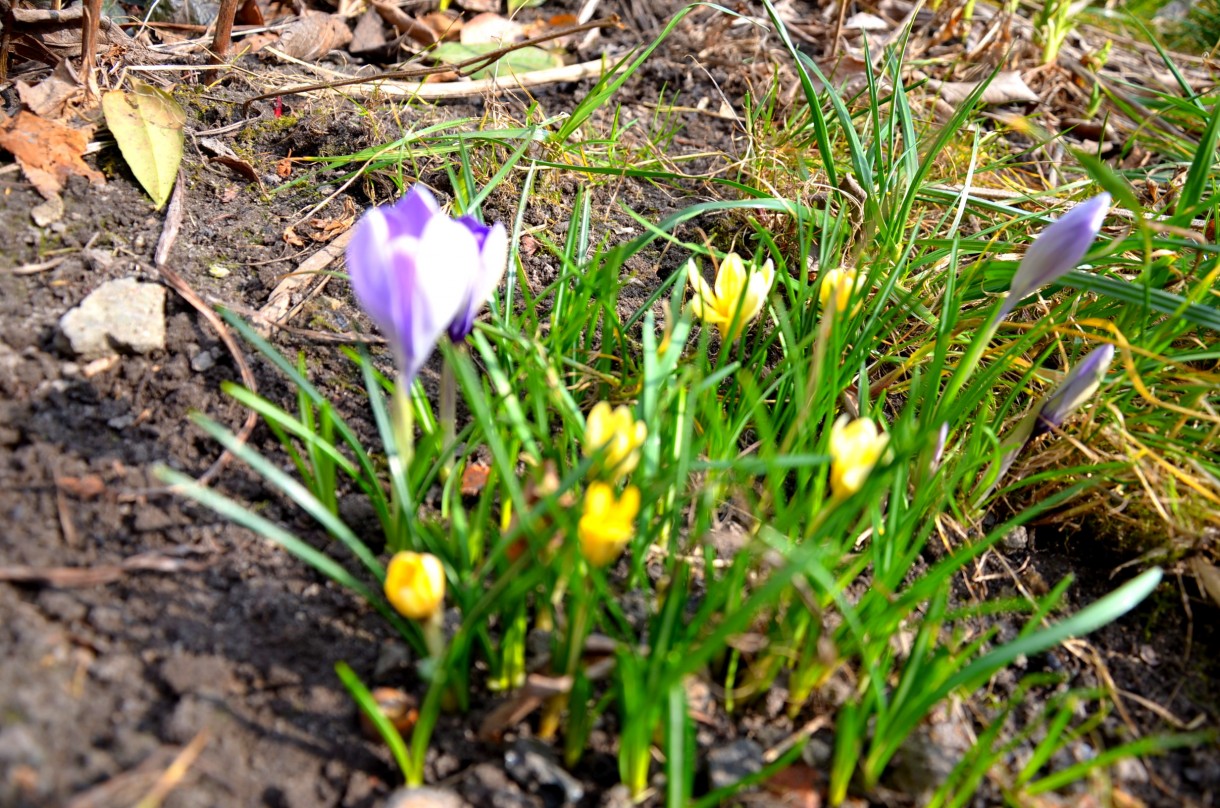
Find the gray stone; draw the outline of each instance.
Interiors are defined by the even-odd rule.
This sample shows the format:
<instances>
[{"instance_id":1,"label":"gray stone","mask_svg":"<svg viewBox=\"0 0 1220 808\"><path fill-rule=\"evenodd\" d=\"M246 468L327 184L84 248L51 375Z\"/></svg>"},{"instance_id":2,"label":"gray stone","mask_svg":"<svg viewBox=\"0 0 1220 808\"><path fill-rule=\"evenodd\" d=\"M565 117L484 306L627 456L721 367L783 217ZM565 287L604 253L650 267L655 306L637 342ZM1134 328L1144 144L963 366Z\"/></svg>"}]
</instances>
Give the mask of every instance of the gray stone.
<instances>
[{"instance_id":1,"label":"gray stone","mask_svg":"<svg viewBox=\"0 0 1220 808\"><path fill-rule=\"evenodd\" d=\"M543 744L525 739L518 739L505 754L505 770L526 792L541 796L547 805L574 805L584 799L584 790L580 782L560 766L549 747Z\"/></svg>"},{"instance_id":2,"label":"gray stone","mask_svg":"<svg viewBox=\"0 0 1220 808\"><path fill-rule=\"evenodd\" d=\"M191 368L196 372L202 373L212 368L215 364L216 357L211 350L202 350L191 359Z\"/></svg>"},{"instance_id":3,"label":"gray stone","mask_svg":"<svg viewBox=\"0 0 1220 808\"><path fill-rule=\"evenodd\" d=\"M711 750L707 756L709 781L713 790L733 785L745 777L762 769L764 752L759 744L749 738L742 738L720 747Z\"/></svg>"},{"instance_id":4,"label":"gray stone","mask_svg":"<svg viewBox=\"0 0 1220 808\"><path fill-rule=\"evenodd\" d=\"M32 208L30 212L32 220L40 227L46 227L62 219L64 212L64 204L61 197L57 195L52 198Z\"/></svg>"},{"instance_id":5,"label":"gray stone","mask_svg":"<svg viewBox=\"0 0 1220 808\"><path fill-rule=\"evenodd\" d=\"M386 801L384 808L466 808L467 804L463 799L454 792L439 788L430 787L399 789L392 793Z\"/></svg>"},{"instance_id":6,"label":"gray stone","mask_svg":"<svg viewBox=\"0 0 1220 808\"><path fill-rule=\"evenodd\" d=\"M461 788L462 796L474 806L496 806L496 808L533 808L536 804L534 800L523 794L516 784L510 780L503 770L491 763L481 763L471 768L462 779Z\"/></svg>"},{"instance_id":7,"label":"gray stone","mask_svg":"<svg viewBox=\"0 0 1220 808\"><path fill-rule=\"evenodd\" d=\"M147 353L164 348L166 335L165 307L166 291L163 286L139 282L132 277L105 283L86 297L79 306L66 313L59 322L60 331L75 354L86 359L93 359L118 352Z\"/></svg>"}]
</instances>

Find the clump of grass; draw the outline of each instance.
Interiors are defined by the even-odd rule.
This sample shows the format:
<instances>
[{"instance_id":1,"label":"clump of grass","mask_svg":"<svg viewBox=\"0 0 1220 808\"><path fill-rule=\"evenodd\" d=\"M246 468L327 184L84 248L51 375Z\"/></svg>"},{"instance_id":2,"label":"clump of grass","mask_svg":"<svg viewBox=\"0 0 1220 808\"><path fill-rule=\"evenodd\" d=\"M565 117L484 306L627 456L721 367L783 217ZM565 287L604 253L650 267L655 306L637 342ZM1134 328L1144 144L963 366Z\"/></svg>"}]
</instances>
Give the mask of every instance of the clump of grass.
<instances>
[{"instance_id":1,"label":"clump of grass","mask_svg":"<svg viewBox=\"0 0 1220 808\"><path fill-rule=\"evenodd\" d=\"M227 319L298 388L295 413L233 385L227 390L261 414L297 470L294 477L205 417L198 423L314 518L347 553L324 551L223 496L167 471L177 489L269 538L367 599L422 659L426 695L409 740L382 718L357 673L341 665L341 679L384 734L408 782L421 783L425 756L439 713L484 697L470 671L485 667L488 691L506 693L517 719L535 709L541 736L561 738L565 761L578 763L602 715L617 712L620 776L637 798L648 791L659 755L669 804L687 804L696 796L688 686L694 676L723 686L728 711L743 712L777 681L787 685L791 716L831 702L836 737L827 795L833 804L876 788L902 746L945 699L975 692L1011 662L1097 628L1128 611L1155 588L1162 573L1151 568L1073 615L1058 614L1070 579L1030 598L974 604L953 594L959 574L1015 527L1041 519L1075 519L1111 508L1116 496L1134 499L1183 532L1216 520L1215 399L1217 250L1194 238L1196 219L1214 217L1214 111L1170 210L1149 221L1125 176L1087 157L1068 187L999 202L971 194L976 178L1004 163L987 157L976 106L983 84L941 126L918 122L892 52L855 106L835 94L765 4L800 81L805 104L783 117L767 95L750 112L751 159L733 179L712 178L724 197L687 206L657 222L628 210L639 234L625 242L599 225L592 200L597 184L633 177L676 189L691 179L667 165L624 165L615 155L640 154L583 134L622 81L605 78L570 117L493 131L436 126L328 165L389 172L407 186L404 158L456 157L448 178L458 212L472 213L511 184L520 199L511 242L518 243L540 173L565 171L581 180L562 239L536 238L558 275L539 289L514 248L503 291L465 344L440 348L469 419L451 432L420 385L394 388L367 352L350 352L363 377L382 444L367 447L295 364L232 315ZM1029 741L1036 754L1004 783L1011 801L1059 787L1124 754L1151 752L1203 737L1148 738L1056 773L1041 768L1064 743L1095 729L1066 697L1015 737L1003 706L933 799L936 805L963 805L1014 744ZM337 515L340 480L376 512L388 550L426 553L443 567L451 631L439 639L391 607L379 542L355 535ZM1016 261L1057 212L1099 190L1110 192L1129 219L1112 216L1077 270L1030 276ZM1033 445L1020 430L1094 349L1113 345L1116 359L1078 419L1059 417ZM626 303L633 266L651 265L662 245L694 259ZM532 629L547 637L546 698L526 673L526 637ZM1028 614L1022 633L1006 644L977 621L996 612ZM695 242L677 235L694 218L735 222L732 233ZM488 458L485 484L463 493L461 479L477 457ZM1165 109L1201 121L1207 110L1165 98ZM761 777L792 760L806 738L797 736ZM939 157L947 147L967 156L950 177ZM700 267L716 267L724 286L693 280ZM395 406L412 413L411 453ZM650 47L630 56L627 77L649 57ZM977 528L989 512L1001 520L987 531Z\"/></svg>"}]
</instances>

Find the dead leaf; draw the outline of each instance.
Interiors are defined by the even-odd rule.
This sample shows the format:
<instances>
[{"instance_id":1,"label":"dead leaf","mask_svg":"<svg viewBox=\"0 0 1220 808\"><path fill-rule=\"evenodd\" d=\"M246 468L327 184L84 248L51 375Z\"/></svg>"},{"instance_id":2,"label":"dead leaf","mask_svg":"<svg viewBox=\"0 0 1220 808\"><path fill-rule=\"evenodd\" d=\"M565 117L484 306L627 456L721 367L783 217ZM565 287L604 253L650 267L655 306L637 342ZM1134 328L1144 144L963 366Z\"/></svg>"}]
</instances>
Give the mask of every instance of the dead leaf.
<instances>
[{"instance_id":1,"label":"dead leaf","mask_svg":"<svg viewBox=\"0 0 1220 808\"><path fill-rule=\"evenodd\" d=\"M276 175L281 179L286 179L292 174L292 159L290 155L277 161L275 171Z\"/></svg>"},{"instance_id":2,"label":"dead leaf","mask_svg":"<svg viewBox=\"0 0 1220 808\"><path fill-rule=\"evenodd\" d=\"M477 15L466 22L461 31L459 40L463 45L482 44L493 44L500 46L520 41L525 38L523 26L498 14L487 12Z\"/></svg>"},{"instance_id":3,"label":"dead leaf","mask_svg":"<svg viewBox=\"0 0 1220 808\"><path fill-rule=\"evenodd\" d=\"M765 789L779 796L779 805L795 808L820 808L823 803L822 791L819 787L822 781L822 776L818 771L801 762L797 762L780 771L765 781Z\"/></svg>"},{"instance_id":4,"label":"dead leaf","mask_svg":"<svg viewBox=\"0 0 1220 808\"><path fill-rule=\"evenodd\" d=\"M859 12L846 19L843 26L844 30L883 31L888 30L890 25L887 21L873 14L865 12Z\"/></svg>"},{"instance_id":5,"label":"dead leaf","mask_svg":"<svg viewBox=\"0 0 1220 808\"><path fill-rule=\"evenodd\" d=\"M292 246L300 248L305 246L305 241L296 233L293 225L289 225L285 230L282 237L285 242Z\"/></svg>"},{"instance_id":6,"label":"dead leaf","mask_svg":"<svg viewBox=\"0 0 1220 808\"><path fill-rule=\"evenodd\" d=\"M175 184L184 146L185 112L167 91L134 80L130 91L117 90L103 93L102 107L108 127L115 139L130 169L159 210L165 205Z\"/></svg>"},{"instance_id":7,"label":"dead leaf","mask_svg":"<svg viewBox=\"0 0 1220 808\"><path fill-rule=\"evenodd\" d=\"M486 463L475 462L466 466L462 474L460 489L461 495L471 497L478 496L487 484L490 473L490 468Z\"/></svg>"},{"instance_id":8,"label":"dead leaf","mask_svg":"<svg viewBox=\"0 0 1220 808\"><path fill-rule=\"evenodd\" d=\"M349 230L354 223L357 213L355 206L350 197L344 197L344 211L342 216L329 219L314 218L309 221L310 226L314 228L317 232L310 234L310 238L315 242L326 243Z\"/></svg>"},{"instance_id":9,"label":"dead leaf","mask_svg":"<svg viewBox=\"0 0 1220 808\"><path fill-rule=\"evenodd\" d=\"M1201 588L1216 604L1220 606L1220 568L1199 557L1190 560L1190 566Z\"/></svg>"},{"instance_id":10,"label":"dead leaf","mask_svg":"<svg viewBox=\"0 0 1220 808\"><path fill-rule=\"evenodd\" d=\"M297 19L288 25L280 34L280 51L289 56L304 61L314 61L326 55L329 51L346 46L352 40L352 32L341 17L316 10L307 10Z\"/></svg>"},{"instance_id":11,"label":"dead leaf","mask_svg":"<svg viewBox=\"0 0 1220 808\"><path fill-rule=\"evenodd\" d=\"M264 16L257 0L244 0L237 9L235 16L234 23L241 25L262 26L266 24Z\"/></svg>"},{"instance_id":12,"label":"dead leaf","mask_svg":"<svg viewBox=\"0 0 1220 808\"><path fill-rule=\"evenodd\" d=\"M387 43L386 27L380 15L375 10L369 9L358 17L353 33L353 37L349 45L349 50L353 55L373 52L385 47Z\"/></svg>"},{"instance_id":13,"label":"dead leaf","mask_svg":"<svg viewBox=\"0 0 1220 808\"><path fill-rule=\"evenodd\" d=\"M1003 71L997 75L981 94L980 101L985 104L998 105L1013 103L1034 103L1040 100L1037 95L1024 81L1019 71ZM957 104L965 100L977 87L980 82L941 82L929 79L928 86L935 90L939 90L942 99L951 104Z\"/></svg>"},{"instance_id":14,"label":"dead leaf","mask_svg":"<svg viewBox=\"0 0 1220 808\"><path fill-rule=\"evenodd\" d=\"M435 45L439 40L437 34L428 26L409 16L389 0L372 0L373 7L386 23L390 25L398 32L425 46Z\"/></svg>"},{"instance_id":15,"label":"dead leaf","mask_svg":"<svg viewBox=\"0 0 1220 808\"><path fill-rule=\"evenodd\" d=\"M378 687L373 690L371 694L380 711L400 733L408 733L418 721L418 707L416 698L402 689L387 687ZM360 717L361 726L367 737L376 740L382 737L373 723L362 710Z\"/></svg>"},{"instance_id":16,"label":"dead leaf","mask_svg":"<svg viewBox=\"0 0 1220 808\"><path fill-rule=\"evenodd\" d=\"M449 41L458 39L464 26L462 19L452 12L444 12L436 11L424 15L419 18L419 22L430 28L435 34L439 41Z\"/></svg>"},{"instance_id":17,"label":"dead leaf","mask_svg":"<svg viewBox=\"0 0 1220 808\"><path fill-rule=\"evenodd\" d=\"M106 485L102 477L96 474L90 474L82 477L62 476L55 479L56 486L65 493L83 500L92 500L106 491Z\"/></svg>"},{"instance_id":18,"label":"dead leaf","mask_svg":"<svg viewBox=\"0 0 1220 808\"><path fill-rule=\"evenodd\" d=\"M239 50L241 54L252 54L260 51L270 45L273 45L279 42L280 37L278 33L268 31L246 37L240 40Z\"/></svg>"},{"instance_id":19,"label":"dead leaf","mask_svg":"<svg viewBox=\"0 0 1220 808\"><path fill-rule=\"evenodd\" d=\"M64 118L67 107L79 97L83 99L84 89L76 79L67 60L60 61L51 74L38 84L33 86L19 80L14 83L23 104L35 114L45 118Z\"/></svg>"},{"instance_id":20,"label":"dead leaf","mask_svg":"<svg viewBox=\"0 0 1220 808\"><path fill-rule=\"evenodd\" d=\"M58 195L70 174L86 177L95 186L105 185L104 176L84 163L82 156L87 147L90 131L74 129L23 110L11 119L0 112L0 147L13 154L25 175L39 192L48 199Z\"/></svg>"}]
</instances>

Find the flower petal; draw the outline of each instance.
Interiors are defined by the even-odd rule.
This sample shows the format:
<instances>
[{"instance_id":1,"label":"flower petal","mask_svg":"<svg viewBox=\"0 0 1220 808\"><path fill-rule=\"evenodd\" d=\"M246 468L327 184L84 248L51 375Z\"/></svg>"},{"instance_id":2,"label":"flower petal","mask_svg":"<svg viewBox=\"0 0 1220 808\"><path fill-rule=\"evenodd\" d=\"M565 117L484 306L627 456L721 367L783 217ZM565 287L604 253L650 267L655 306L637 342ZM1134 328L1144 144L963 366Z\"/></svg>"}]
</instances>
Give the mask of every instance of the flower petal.
<instances>
[{"instance_id":1,"label":"flower petal","mask_svg":"<svg viewBox=\"0 0 1220 808\"><path fill-rule=\"evenodd\" d=\"M404 235L420 238L428 222L440 214L440 208L435 198L427 188L421 185L414 185L398 202L391 206L376 209L385 215L390 232L390 238L397 238Z\"/></svg>"},{"instance_id":2,"label":"flower petal","mask_svg":"<svg viewBox=\"0 0 1220 808\"><path fill-rule=\"evenodd\" d=\"M997 315L997 319L1002 319L1023 299L1035 291L1053 282L1077 266L1095 240L1111 202L1110 194L1103 192L1071 209L1041 233L1027 251L1013 277L1008 294Z\"/></svg>"},{"instance_id":3,"label":"flower petal","mask_svg":"<svg viewBox=\"0 0 1220 808\"><path fill-rule=\"evenodd\" d=\"M747 282L747 270L741 257L735 253L729 253L720 263L715 282L715 295L718 299L721 310L728 312L729 316L735 311Z\"/></svg>"},{"instance_id":4,"label":"flower petal","mask_svg":"<svg viewBox=\"0 0 1220 808\"><path fill-rule=\"evenodd\" d=\"M396 260L414 265L409 277L402 275L394 306L395 324L394 330L403 348L403 371L408 379L413 378L431 353L440 337L458 314L470 288L471 280L478 259L477 246L465 228L446 217L435 217L427 225L420 239L411 244L413 251L409 256L395 243Z\"/></svg>"},{"instance_id":5,"label":"flower petal","mask_svg":"<svg viewBox=\"0 0 1220 808\"><path fill-rule=\"evenodd\" d=\"M395 282L393 267L386 246L392 241L389 223L382 208L374 208L364 215L356 225L352 238L346 250L346 257L351 283L359 304L380 329L388 333L393 331L392 288Z\"/></svg>"},{"instance_id":6,"label":"flower petal","mask_svg":"<svg viewBox=\"0 0 1220 808\"><path fill-rule=\"evenodd\" d=\"M498 223L491 227L484 226L472 217L467 216L457 220L458 224L465 227L477 246L479 257L468 293L459 312L449 327L449 336L455 343L464 340L471 332L478 313L487 302L503 277L507 265L508 247L507 233L502 224Z\"/></svg>"}]
</instances>

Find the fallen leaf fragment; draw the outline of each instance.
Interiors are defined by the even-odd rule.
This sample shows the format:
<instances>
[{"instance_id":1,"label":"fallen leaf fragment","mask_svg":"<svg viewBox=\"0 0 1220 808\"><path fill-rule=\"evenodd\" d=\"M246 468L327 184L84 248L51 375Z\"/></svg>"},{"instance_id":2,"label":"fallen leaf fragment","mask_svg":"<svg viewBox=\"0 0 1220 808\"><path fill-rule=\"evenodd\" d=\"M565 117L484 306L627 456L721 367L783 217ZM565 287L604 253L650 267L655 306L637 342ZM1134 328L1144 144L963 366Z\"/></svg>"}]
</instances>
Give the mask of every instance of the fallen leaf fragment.
<instances>
[{"instance_id":1,"label":"fallen leaf fragment","mask_svg":"<svg viewBox=\"0 0 1220 808\"><path fill-rule=\"evenodd\" d=\"M90 132L71 128L60 123L46 120L32 113L23 110L11 119L0 112L0 148L12 153L26 176L43 197L49 199L58 195L70 175L85 176L94 185L105 185L104 175L84 163L82 156L87 147Z\"/></svg>"},{"instance_id":2,"label":"fallen leaf fragment","mask_svg":"<svg viewBox=\"0 0 1220 808\"><path fill-rule=\"evenodd\" d=\"M1004 71L997 74L994 79L984 90L980 98L981 103L992 105L999 105L1011 103L1032 103L1040 100L1036 93L1026 84L1019 71ZM977 87L980 82L940 82L930 79L927 86L939 91L942 99L951 104L957 104L965 100Z\"/></svg>"},{"instance_id":3,"label":"fallen leaf fragment","mask_svg":"<svg viewBox=\"0 0 1220 808\"><path fill-rule=\"evenodd\" d=\"M403 34L422 45L429 46L433 45L438 41L438 37L431 27L411 17L397 7L394 3L387 0L372 0L373 7L386 23L392 26L398 33Z\"/></svg>"},{"instance_id":4,"label":"fallen leaf fragment","mask_svg":"<svg viewBox=\"0 0 1220 808\"><path fill-rule=\"evenodd\" d=\"M443 41L458 39L464 26L462 19L451 11L447 12L436 11L424 15L419 18L419 22L427 26L435 33L438 40Z\"/></svg>"},{"instance_id":5,"label":"fallen leaf fragment","mask_svg":"<svg viewBox=\"0 0 1220 808\"><path fill-rule=\"evenodd\" d=\"M15 81L15 86L22 103L32 112L45 118L63 118L68 106L84 95L84 88L76 79L67 60L62 60L55 68L52 73L36 85L30 85L20 80Z\"/></svg>"},{"instance_id":6,"label":"fallen leaf fragment","mask_svg":"<svg viewBox=\"0 0 1220 808\"><path fill-rule=\"evenodd\" d=\"M56 486L63 492L82 500L92 500L106 491L106 484L102 477L96 474L89 474L82 477L62 476L55 478Z\"/></svg>"},{"instance_id":7,"label":"fallen leaf fragment","mask_svg":"<svg viewBox=\"0 0 1220 808\"><path fill-rule=\"evenodd\" d=\"M463 496L473 497L479 495L487 484L490 473L490 468L486 463L474 462L467 466L463 471L461 480L460 491Z\"/></svg>"},{"instance_id":8,"label":"fallen leaf fragment","mask_svg":"<svg viewBox=\"0 0 1220 808\"><path fill-rule=\"evenodd\" d=\"M819 772L805 764L798 762L780 771L765 781L765 789L778 796L778 804L795 808L822 808L822 791L819 787L823 779Z\"/></svg>"},{"instance_id":9,"label":"fallen leaf fragment","mask_svg":"<svg viewBox=\"0 0 1220 808\"><path fill-rule=\"evenodd\" d=\"M1216 604L1220 606L1220 569L1211 563L1197 556L1189 562L1191 568L1204 592L1208 594Z\"/></svg>"},{"instance_id":10,"label":"fallen leaf fragment","mask_svg":"<svg viewBox=\"0 0 1220 808\"><path fill-rule=\"evenodd\" d=\"M288 56L304 61L314 61L326 55L329 51L346 46L352 40L352 32L342 17L315 10L308 10L281 32L279 50Z\"/></svg>"},{"instance_id":11,"label":"fallen leaf fragment","mask_svg":"<svg viewBox=\"0 0 1220 808\"><path fill-rule=\"evenodd\" d=\"M522 40L524 36L523 26L498 14L486 12L477 15L465 23L460 32L460 42L465 45L492 43L501 46Z\"/></svg>"},{"instance_id":12,"label":"fallen leaf fragment","mask_svg":"<svg viewBox=\"0 0 1220 808\"><path fill-rule=\"evenodd\" d=\"M105 93L102 98L102 107L106 122L133 174L152 199L157 210L164 207L173 188L183 153L185 114L182 108L168 92L136 80L130 91L116 90Z\"/></svg>"}]
</instances>

